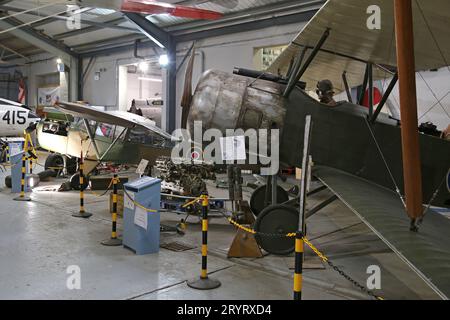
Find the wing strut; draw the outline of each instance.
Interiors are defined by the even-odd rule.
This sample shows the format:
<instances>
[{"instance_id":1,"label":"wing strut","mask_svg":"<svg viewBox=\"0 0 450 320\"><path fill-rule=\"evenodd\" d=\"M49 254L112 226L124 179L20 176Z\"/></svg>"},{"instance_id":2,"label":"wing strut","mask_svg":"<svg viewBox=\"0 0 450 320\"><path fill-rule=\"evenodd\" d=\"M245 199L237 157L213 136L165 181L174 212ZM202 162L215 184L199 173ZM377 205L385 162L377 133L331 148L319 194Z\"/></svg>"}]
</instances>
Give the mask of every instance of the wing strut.
<instances>
[{"instance_id":1,"label":"wing strut","mask_svg":"<svg viewBox=\"0 0 450 320\"><path fill-rule=\"evenodd\" d=\"M377 118L379 114L383 108L388 99L398 80L398 73L395 73L395 74L389 85L384 94L378 106L371 119L370 120L371 123L374 123Z\"/></svg>"},{"instance_id":2,"label":"wing strut","mask_svg":"<svg viewBox=\"0 0 450 320\"><path fill-rule=\"evenodd\" d=\"M100 155L98 147L96 142L95 137L92 131L88 121L87 119L83 119L84 124L86 128L87 132L92 144L94 147L95 153L98 159L100 158Z\"/></svg>"},{"instance_id":3,"label":"wing strut","mask_svg":"<svg viewBox=\"0 0 450 320\"><path fill-rule=\"evenodd\" d=\"M109 152L116 144L119 139L121 138L128 128L124 128L120 133L113 141L107 149L99 159L99 162L101 162Z\"/></svg>"},{"instance_id":4,"label":"wing strut","mask_svg":"<svg viewBox=\"0 0 450 320\"><path fill-rule=\"evenodd\" d=\"M349 86L347 78L346 71L344 71L342 75L342 78L346 92L348 100L351 103L353 103L353 100Z\"/></svg>"},{"instance_id":5,"label":"wing strut","mask_svg":"<svg viewBox=\"0 0 450 320\"><path fill-rule=\"evenodd\" d=\"M417 231L416 220L423 215L422 182L421 165L419 143L419 134L417 126L417 98L415 74L415 61L412 0L395 0L394 4L396 37L397 47L397 60L399 79L399 88L401 119L401 127L404 181L407 212L412 221L411 226L411 231Z\"/></svg>"},{"instance_id":6,"label":"wing strut","mask_svg":"<svg viewBox=\"0 0 450 320\"><path fill-rule=\"evenodd\" d=\"M293 89L297 83L306 71L322 47L329 36L330 34L330 30L328 27L324 32L322 36L310 54L308 58L303 65L300 71L296 74L292 75L294 80L289 84L284 93L284 98L288 98Z\"/></svg>"}]
</instances>

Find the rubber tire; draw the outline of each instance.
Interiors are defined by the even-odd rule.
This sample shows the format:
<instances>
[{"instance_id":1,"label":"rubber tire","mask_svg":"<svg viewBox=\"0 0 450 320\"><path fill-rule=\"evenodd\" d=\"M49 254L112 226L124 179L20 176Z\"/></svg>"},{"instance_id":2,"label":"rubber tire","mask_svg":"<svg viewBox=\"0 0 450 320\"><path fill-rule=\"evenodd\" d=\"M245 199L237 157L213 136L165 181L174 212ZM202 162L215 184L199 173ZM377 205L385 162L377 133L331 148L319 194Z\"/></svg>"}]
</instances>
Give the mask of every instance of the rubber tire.
<instances>
[{"instance_id":1,"label":"rubber tire","mask_svg":"<svg viewBox=\"0 0 450 320\"><path fill-rule=\"evenodd\" d=\"M40 180L41 181L45 182L46 181L50 181L50 178L53 178L57 176L57 173L53 170L46 170L38 173Z\"/></svg>"},{"instance_id":2,"label":"rubber tire","mask_svg":"<svg viewBox=\"0 0 450 320\"><path fill-rule=\"evenodd\" d=\"M45 170L52 170L58 173L59 172L61 172L61 170L51 169L49 168L56 167L64 167L64 157L58 154L50 154L47 158L44 165Z\"/></svg>"},{"instance_id":3,"label":"rubber tire","mask_svg":"<svg viewBox=\"0 0 450 320\"><path fill-rule=\"evenodd\" d=\"M9 175L5 177L5 186L8 188L12 188L12 179L11 175Z\"/></svg>"},{"instance_id":4,"label":"rubber tire","mask_svg":"<svg viewBox=\"0 0 450 320\"><path fill-rule=\"evenodd\" d=\"M71 176L70 181L71 188L74 190L80 190L79 179L79 173L75 173L75 174ZM83 188L83 192L88 187L89 183L89 182L88 178L84 175L83 174L84 179Z\"/></svg>"},{"instance_id":5,"label":"rubber tire","mask_svg":"<svg viewBox=\"0 0 450 320\"><path fill-rule=\"evenodd\" d=\"M266 185L257 188L252 194L250 200L250 207L253 213L256 217L265 209L264 205L264 201L266 189ZM288 201L289 200L289 196L288 192L278 185L277 188L277 204L280 204ZM269 205L271 205L271 200L270 198ZM263 201L260 200L263 199Z\"/></svg>"},{"instance_id":6,"label":"rubber tire","mask_svg":"<svg viewBox=\"0 0 450 320\"><path fill-rule=\"evenodd\" d=\"M274 205L268 207L261 212L257 218L254 225L254 230L258 232L273 234L285 234L297 232L299 215L298 209L287 205ZM263 236L256 234L255 238L259 246L269 253L277 255L288 255L295 251L295 238L291 237L273 236ZM269 224L263 220L271 215L271 221ZM278 225L273 225L275 220ZM278 248L274 248L275 245Z\"/></svg>"}]
</instances>

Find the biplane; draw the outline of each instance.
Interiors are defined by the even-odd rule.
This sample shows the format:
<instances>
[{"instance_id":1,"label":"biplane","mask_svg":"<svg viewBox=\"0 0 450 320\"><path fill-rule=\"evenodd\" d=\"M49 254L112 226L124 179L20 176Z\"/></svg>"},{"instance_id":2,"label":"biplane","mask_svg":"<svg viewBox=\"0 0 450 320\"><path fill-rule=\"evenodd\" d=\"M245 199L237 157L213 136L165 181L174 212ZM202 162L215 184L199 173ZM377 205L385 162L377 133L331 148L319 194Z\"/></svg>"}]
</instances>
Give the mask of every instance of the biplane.
<instances>
[{"instance_id":1,"label":"biplane","mask_svg":"<svg viewBox=\"0 0 450 320\"><path fill-rule=\"evenodd\" d=\"M0 137L22 137L25 130L34 127L41 119L36 115L27 107L19 103L6 99L0 98Z\"/></svg>"},{"instance_id":2,"label":"biplane","mask_svg":"<svg viewBox=\"0 0 450 320\"><path fill-rule=\"evenodd\" d=\"M170 156L172 144L172 137L157 126L154 121L132 113L120 111L102 111L89 106L77 103L58 102L59 108L72 117L64 120L64 117L48 117L37 125L37 139L41 148L54 152L47 159L45 168L60 167L70 168L66 160L79 158L82 152L85 159L85 170L87 175L101 162L112 162L116 164L138 164L141 159L146 159L153 165L159 156ZM74 172L71 178L74 182L78 181L78 174Z\"/></svg>"},{"instance_id":3,"label":"biplane","mask_svg":"<svg viewBox=\"0 0 450 320\"><path fill-rule=\"evenodd\" d=\"M450 2L444 0L329 0L319 11L268 70L262 72L235 68L234 75L212 69L203 74L193 94L191 94L191 73L187 72L183 108L182 125L193 131L194 121L202 121L204 129L217 128L224 134L226 129L281 128L280 161L289 166L302 167L302 161L306 115L310 115L313 121L310 150L314 165L313 174L345 204L430 286L442 298L450 298L450 220L434 212L429 206L450 207L450 192L447 185L450 165L450 141L434 136L420 133L418 129L415 72L450 66L450 45L448 41L450 26ZM255 230L268 234L296 232L299 222L299 210L292 205L282 204L288 197L278 188L278 204L251 207L256 216ZM332 80L336 91L347 92L348 101L339 101L332 107L314 100L307 92L316 90L316 84L323 79ZM293 251L295 245L291 239L276 239L257 236L258 244L267 251L276 254L285 254ZM387 99L398 82L400 95L401 119L396 120L381 112ZM383 79L390 83L379 104L373 104L373 81ZM369 17L367 9L375 4L380 10L381 28L369 28L367 22ZM364 93L354 102L349 88L362 86L362 92L369 91L368 108L361 106ZM252 198L256 204L269 203L266 191L254 191Z\"/></svg>"}]
</instances>

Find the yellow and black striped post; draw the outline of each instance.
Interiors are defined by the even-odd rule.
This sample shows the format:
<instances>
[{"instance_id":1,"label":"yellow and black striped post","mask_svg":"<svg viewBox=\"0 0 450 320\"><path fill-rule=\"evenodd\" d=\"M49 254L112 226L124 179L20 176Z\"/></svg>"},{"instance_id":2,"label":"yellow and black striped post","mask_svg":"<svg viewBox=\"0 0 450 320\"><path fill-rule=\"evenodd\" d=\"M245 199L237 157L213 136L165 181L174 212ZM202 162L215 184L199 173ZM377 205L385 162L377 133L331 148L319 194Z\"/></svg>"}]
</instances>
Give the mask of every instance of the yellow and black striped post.
<instances>
[{"instance_id":1,"label":"yellow and black striped post","mask_svg":"<svg viewBox=\"0 0 450 320\"><path fill-rule=\"evenodd\" d=\"M81 151L81 155L79 161L79 178L80 198L80 209L78 213L76 213L72 214L73 217L88 218L93 215L92 214L85 211L84 204L84 178L85 180L84 173L84 164L83 151Z\"/></svg>"},{"instance_id":2,"label":"yellow and black striped post","mask_svg":"<svg viewBox=\"0 0 450 320\"><path fill-rule=\"evenodd\" d=\"M115 173L113 177L113 182L112 180L113 186L112 207L112 229L111 238L103 241L100 243L106 246L118 246L122 245L122 240L118 238L117 233L117 206L118 198L117 200L118 194L118 175Z\"/></svg>"},{"instance_id":3,"label":"yellow and black striped post","mask_svg":"<svg viewBox=\"0 0 450 320\"><path fill-rule=\"evenodd\" d=\"M6 144L6 149L5 147L6 153L6 159L5 159L8 164L10 161L10 157L9 144Z\"/></svg>"},{"instance_id":4,"label":"yellow and black striped post","mask_svg":"<svg viewBox=\"0 0 450 320\"><path fill-rule=\"evenodd\" d=\"M195 279L187 282L188 286L195 289L204 290L214 289L220 286L221 284L218 280L212 279L208 277L207 266L207 260L208 244L207 240L208 236L208 217L209 197L207 193L205 193L201 196L202 202L202 245L201 249L202 257L201 270L201 274L200 279Z\"/></svg>"},{"instance_id":5,"label":"yellow and black striped post","mask_svg":"<svg viewBox=\"0 0 450 320\"><path fill-rule=\"evenodd\" d=\"M302 284L303 280L302 276L303 266L304 241L302 232L296 232L295 245L295 262L294 285L294 300L302 300Z\"/></svg>"},{"instance_id":6,"label":"yellow and black striped post","mask_svg":"<svg viewBox=\"0 0 450 320\"><path fill-rule=\"evenodd\" d=\"M21 184L21 189L20 196L15 198L14 199L14 200L19 201L31 201L31 198L26 196L25 193L25 188L26 170L26 158L25 151L22 156L22 165Z\"/></svg>"}]
</instances>

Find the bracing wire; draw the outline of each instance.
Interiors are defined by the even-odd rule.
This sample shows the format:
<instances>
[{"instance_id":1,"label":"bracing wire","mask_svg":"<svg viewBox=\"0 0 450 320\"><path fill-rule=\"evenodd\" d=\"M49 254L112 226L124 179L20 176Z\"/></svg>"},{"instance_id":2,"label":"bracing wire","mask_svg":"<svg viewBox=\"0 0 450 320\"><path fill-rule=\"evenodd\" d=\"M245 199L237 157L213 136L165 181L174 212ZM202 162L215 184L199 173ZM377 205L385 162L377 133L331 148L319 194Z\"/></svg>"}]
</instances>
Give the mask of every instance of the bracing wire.
<instances>
[{"instance_id":1,"label":"bracing wire","mask_svg":"<svg viewBox=\"0 0 450 320\"><path fill-rule=\"evenodd\" d=\"M406 208L406 204L404 199L401 193L397 183L389 166L382 150L376 138L371 126L368 121L367 118L364 118L370 133L374 142L383 161L388 173L389 174L398 195L404 207Z\"/></svg>"},{"instance_id":2,"label":"bracing wire","mask_svg":"<svg viewBox=\"0 0 450 320\"><path fill-rule=\"evenodd\" d=\"M440 189L446 180L447 178L448 173L447 172L444 176L444 177L438 187L433 194L429 202L422 215L422 216L419 221L418 224L420 224L422 223L425 216L428 212L433 203L436 198L438 194Z\"/></svg>"},{"instance_id":3,"label":"bracing wire","mask_svg":"<svg viewBox=\"0 0 450 320\"><path fill-rule=\"evenodd\" d=\"M443 61L447 67L447 68L450 72L450 67L448 62L441 47L440 46L434 33L427 19L423 10L418 1L419 0L415 0L417 6L425 23L428 30L443 60Z\"/></svg>"},{"instance_id":4,"label":"bracing wire","mask_svg":"<svg viewBox=\"0 0 450 320\"><path fill-rule=\"evenodd\" d=\"M424 113L423 115L419 117L419 121L420 120L423 118L430 112L443 100L448 96L450 95L450 89L439 101L434 104L425 112Z\"/></svg>"},{"instance_id":5,"label":"bracing wire","mask_svg":"<svg viewBox=\"0 0 450 320\"><path fill-rule=\"evenodd\" d=\"M450 116L446 109L445 108L442 104L441 101L444 99L439 99L436 94L420 72L418 72L419 75L426 85L427 87L430 91L432 95L433 95L437 102L438 103L434 105L432 109L438 105L442 108L448 117L450 118Z\"/></svg>"}]
</instances>

